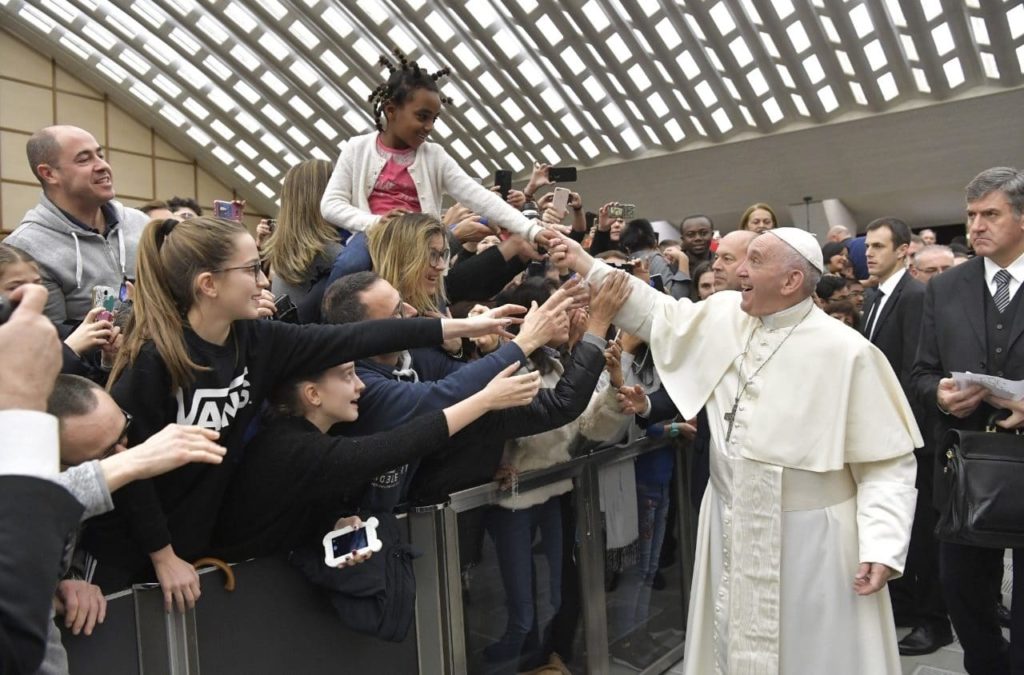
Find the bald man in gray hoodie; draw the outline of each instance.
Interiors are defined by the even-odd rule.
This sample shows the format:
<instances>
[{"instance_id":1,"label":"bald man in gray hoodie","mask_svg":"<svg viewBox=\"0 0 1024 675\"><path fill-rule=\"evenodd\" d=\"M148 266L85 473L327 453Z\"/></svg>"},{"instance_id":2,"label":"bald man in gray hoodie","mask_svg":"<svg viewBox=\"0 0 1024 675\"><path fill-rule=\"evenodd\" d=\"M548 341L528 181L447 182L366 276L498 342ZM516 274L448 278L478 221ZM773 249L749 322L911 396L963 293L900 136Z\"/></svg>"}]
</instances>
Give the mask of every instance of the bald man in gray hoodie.
<instances>
[{"instance_id":1,"label":"bald man in gray hoodie","mask_svg":"<svg viewBox=\"0 0 1024 675\"><path fill-rule=\"evenodd\" d=\"M116 202L111 169L104 156L104 150L91 133L77 127L61 125L44 128L31 136L26 147L30 167L42 186L39 204L27 212L20 226L4 241L27 252L39 262L41 277L50 295L43 313L57 323L81 321L92 307L92 291L95 286L108 286L116 291L125 279L134 278L136 247L142 231L149 219L145 214Z\"/></svg>"}]
</instances>

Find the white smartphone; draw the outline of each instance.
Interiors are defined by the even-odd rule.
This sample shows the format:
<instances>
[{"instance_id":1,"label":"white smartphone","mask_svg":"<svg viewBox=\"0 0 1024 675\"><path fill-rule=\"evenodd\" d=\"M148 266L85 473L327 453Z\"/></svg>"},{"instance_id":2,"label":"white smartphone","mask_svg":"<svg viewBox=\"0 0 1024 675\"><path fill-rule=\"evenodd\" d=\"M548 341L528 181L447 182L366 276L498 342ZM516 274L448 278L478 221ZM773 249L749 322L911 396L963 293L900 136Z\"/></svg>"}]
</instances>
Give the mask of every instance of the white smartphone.
<instances>
[{"instance_id":1,"label":"white smartphone","mask_svg":"<svg viewBox=\"0 0 1024 675\"><path fill-rule=\"evenodd\" d=\"M336 567L347 562L357 555L381 551L382 545L375 532L379 522L375 517L371 517L360 525L355 527L349 526L327 533L323 539L325 554L325 565Z\"/></svg>"},{"instance_id":2,"label":"white smartphone","mask_svg":"<svg viewBox=\"0 0 1024 675\"><path fill-rule=\"evenodd\" d=\"M550 206L563 216L566 213L570 196L570 192L567 188L556 187L553 192L554 196Z\"/></svg>"}]
</instances>

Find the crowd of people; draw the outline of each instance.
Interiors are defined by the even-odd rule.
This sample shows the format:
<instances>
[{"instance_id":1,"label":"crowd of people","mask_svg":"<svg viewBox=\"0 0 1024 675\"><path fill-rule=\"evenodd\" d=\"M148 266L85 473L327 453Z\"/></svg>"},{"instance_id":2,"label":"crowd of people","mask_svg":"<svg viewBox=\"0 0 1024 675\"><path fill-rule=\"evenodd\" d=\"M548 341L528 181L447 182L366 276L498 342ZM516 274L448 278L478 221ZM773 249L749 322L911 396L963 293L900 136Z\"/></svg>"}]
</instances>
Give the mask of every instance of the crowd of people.
<instances>
[{"instance_id":1,"label":"crowd of people","mask_svg":"<svg viewBox=\"0 0 1024 675\"><path fill-rule=\"evenodd\" d=\"M282 183L280 214L252 234L240 222L205 215L194 199L176 197L135 210L116 201L112 169L91 132L67 125L43 128L27 141L28 161L43 190L39 202L0 246L0 294L14 310L5 326L0 415L15 451L48 458L37 471L15 470L48 506L33 517L56 519L37 557L0 564L4 592L35 577L44 592L4 611L3 672L68 672L53 614L75 633L90 634L105 617L105 595L144 580L160 583L167 611L185 611L202 600L194 559L213 555L230 562L287 553L357 630L400 641L410 627L389 603L372 622L344 611L366 591L347 568L324 569L321 537L338 526L388 518L406 505L440 503L452 492L496 479L508 494L485 512L481 529L496 549L508 610L504 635L484 652L488 662L564 673L571 640L537 628L533 546L547 559L553 612L569 602L575 537L569 480L520 492L519 475L563 463L594 445L657 435L665 443L628 467L636 488L635 523L619 547L639 542L631 620L643 620L657 572L681 437L695 454L691 483L702 514L686 642L686 672L846 672L899 673L898 654L926 654L960 636L970 673L1001 673L1024 668L1024 646L1000 634L1002 552L935 541L932 479L935 450L943 428L977 428L994 409L1011 409L1007 428L1024 423L1024 405L949 380L952 371L973 370L1021 380L1013 335L1024 248L1024 172L1002 167L983 171L966 189L969 239L939 244L932 229L915 234L896 216L876 219L857 237L854 225L832 227L825 241L782 223L769 205L755 202L723 237L706 214L682 218L676 239L660 240L649 220L625 217L619 200L593 205L571 189L564 210L557 206L548 164L537 163L523 190L480 186L429 136L446 100L439 84L448 71L429 73L398 53L380 62L390 73L370 97L377 131L349 140L336 164L311 158L291 168ZM385 553L406 551L394 528L381 527ZM3 523L11 517L12 486L4 488ZM408 555L387 555L387 564L408 565ZM897 646L895 626L914 628ZM625 661L640 668L638 643ZM8 612L27 627L9 628Z\"/></svg>"}]
</instances>

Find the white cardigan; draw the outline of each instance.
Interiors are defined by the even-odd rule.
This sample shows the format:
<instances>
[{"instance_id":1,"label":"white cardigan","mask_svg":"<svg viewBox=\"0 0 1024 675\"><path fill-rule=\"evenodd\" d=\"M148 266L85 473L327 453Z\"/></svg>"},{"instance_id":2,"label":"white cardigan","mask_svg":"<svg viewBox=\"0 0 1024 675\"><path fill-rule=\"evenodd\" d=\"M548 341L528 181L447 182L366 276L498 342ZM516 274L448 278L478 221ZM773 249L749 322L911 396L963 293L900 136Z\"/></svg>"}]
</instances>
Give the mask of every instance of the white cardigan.
<instances>
[{"instance_id":1,"label":"white cardigan","mask_svg":"<svg viewBox=\"0 0 1024 675\"><path fill-rule=\"evenodd\" d=\"M463 205L497 225L532 242L543 227L540 223L527 218L519 211L469 177L440 145L426 141L416 150L414 162L409 166L409 173L415 183L422 212L442 218L441 201L446 192ZM337 227L354 232L365 231L379 220L379 216L370 213L368 199L386 160L376 148L378 131L351 138L341 154L322 198L321 209L323 218Z\"/></svg>"}]
</instances>

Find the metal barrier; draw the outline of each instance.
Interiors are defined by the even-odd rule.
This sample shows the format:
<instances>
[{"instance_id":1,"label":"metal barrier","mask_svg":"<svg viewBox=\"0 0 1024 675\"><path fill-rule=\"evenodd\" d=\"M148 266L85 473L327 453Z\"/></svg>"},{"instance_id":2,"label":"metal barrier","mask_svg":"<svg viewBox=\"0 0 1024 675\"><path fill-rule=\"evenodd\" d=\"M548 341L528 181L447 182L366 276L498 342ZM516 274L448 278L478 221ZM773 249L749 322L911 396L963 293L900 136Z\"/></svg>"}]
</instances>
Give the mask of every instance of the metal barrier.
<instances>
[{"instance_id":1,"label":"metal barrier","mask_svg":"<svg viewBox=\"0 0 1024 675\"><path fill-rule=\"evenodd\" d=\"M481 587L487 592L502 589L502 580L487 552L482 532L467 536L466 529L481 530L477 518L508 495L494 482L453 494L446 503L412 510L408 517L412 542L428 553L415 562L418 588L417 621L420 672L449 674L518 672L519 663L505 664L505 668L481 658L479 646L489 618L485 615L501 597L501 593L486 593L484 612L477 611L471 599ZM518 488L520 495L570 478L573 482L572 499L575 509L577 555L583 635L582 648L586 655L572 664L593 675L620 672L659 673L682 658L685 618L693 567L696 516L690 504L686 478L689 466L682 459L690 453L675 453L671 504L676 511L677 573L673 579L677 593L671 600L677 609L675 626L670 626L667 640L650 660L637 664L637 654L625 654L622 667L616 661L615 645L630 641L619 630L609 629L609 607L615 604L607 583L604 522L599 501L601 471L618 466L665 446L665 441L642 440L628 445L605 447L548 469L522 474ZM467 584L464 575L468 567L463 557L473 557L477 543L484 549L484 563L472 568L471 582ZM535 574L532 593L538 605L540 585Z\"/></svg>"},{"instance_id":2,"label":"metal barrier","mask_svg":"<svg viewBox=\"0 0 1024 675\"><path fill-rule=\"evenodd\" d=\"M414 562L417 582L416 626L402 644L387 643L343 628L322 594L281 558L258 559L233 566L239 585L232 594L224 590L220 573L211 570L200 575L203 593L197 608L183 615L164 613L160 589L147 584L109 597L107 620L89 638L62 631L72 673L129 673L170 675L206 673L337 672L379 672L433 675L518 672L518 663L487 663L485 644L497 637L507 616L503 610L505 591L493 548L481 526L500 499L508 495L494 482L456 493L444 504L414 509L406 519L410 541L425 553ZM562 532L575 540L576 578L564 578L562 587L578 582L579 613L566 618L572 640L572 671L598 675L621 672L659 673L681 659L693 560L695 518L686 489L688 466L680 460L690 454L676 452L672 486L677 558L658 604L660 625L647 610L633 625L618 619L634 610L636 598L651 591L623 566L610 575L621 579L614 592L607 568L600 485L602 472L631 465L635 460L663 446L646 440L623 446L605 447L548 469L523 474L518 482L520 495L571 478L574 489L560 500L574 511L575 532ZM656 632L663 629L658 641L651 640L641 664L631 636ZM551 580L552 572L530 555L530 565L537 568L531 595L541 598L539 577ZM477 547L482 553L471 574L463 574ZM617 663L623 643L631 650ZM583 632L574 630L577 618L582 618ZM538 625L553 623L547 615Z\"/></svg>"}]
</instances>

